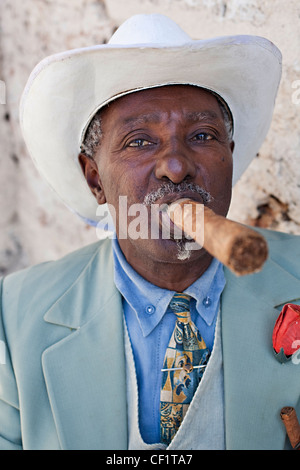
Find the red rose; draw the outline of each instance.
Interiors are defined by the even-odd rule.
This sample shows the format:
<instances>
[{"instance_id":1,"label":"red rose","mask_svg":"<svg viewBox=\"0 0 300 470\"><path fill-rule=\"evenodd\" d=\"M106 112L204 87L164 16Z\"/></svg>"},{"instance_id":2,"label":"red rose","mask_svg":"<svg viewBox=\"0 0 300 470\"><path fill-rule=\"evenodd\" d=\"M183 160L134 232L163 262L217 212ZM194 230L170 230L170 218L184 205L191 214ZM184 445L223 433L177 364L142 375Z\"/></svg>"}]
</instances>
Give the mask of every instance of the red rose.
<instances>
[{"instance_id":1,"label":"red rose","mask_svg":"<svg viewBox=\"0 0 300 470\"><path fill-rule=\"evenodd\" d=\"M272 338L274 351L277 353L283 352L286 357L290 356L294 354L300 347L300 306L293 304L285 304L275 324Z\"/></svg>"}]
</instances>

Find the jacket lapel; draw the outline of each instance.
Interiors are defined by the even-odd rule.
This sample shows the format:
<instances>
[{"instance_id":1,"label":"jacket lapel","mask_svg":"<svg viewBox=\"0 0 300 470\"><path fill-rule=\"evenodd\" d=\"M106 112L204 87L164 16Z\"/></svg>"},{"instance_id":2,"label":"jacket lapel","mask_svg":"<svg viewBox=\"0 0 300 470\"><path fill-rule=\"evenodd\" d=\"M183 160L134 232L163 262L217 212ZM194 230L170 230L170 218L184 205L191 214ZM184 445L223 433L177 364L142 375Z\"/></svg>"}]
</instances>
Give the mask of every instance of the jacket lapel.
<instances>
[{"instance_id":1,"label":"jacket lapel","mask_svg":"<svg viewBox=\"0 0 300 470\"><path fill-rule=\"evenodd\" d=\"M63 449L127 449L127 422L126 399L125 364L123 338L123 326L121 298L114 285L113 278L113 263L109 240L96 254L69 289L62 295L45 315L45 321L66 327L67 334L44 352L42 362L46 384L59 438Z\"/></svg>"},{"instance_id":2,"label":"jacket lapel","mask_svg":"<svg viewBox=\"0 0 300 470\"><path fill-rule=\"evenodd\" d=\"M283 406L296 406L299 399L300 381L299 369L291 362L282 365L275 358L272 347L272 332L282 304L300 299L300 281L291 275L272 260L268 260L263 270L257 274L238 278L226 270L227 283L222 298L222 334L224 369L226 442L227 449L283 449L285 441L285 431L280 419L279 413Z\"/></svg>"}]
</instances>

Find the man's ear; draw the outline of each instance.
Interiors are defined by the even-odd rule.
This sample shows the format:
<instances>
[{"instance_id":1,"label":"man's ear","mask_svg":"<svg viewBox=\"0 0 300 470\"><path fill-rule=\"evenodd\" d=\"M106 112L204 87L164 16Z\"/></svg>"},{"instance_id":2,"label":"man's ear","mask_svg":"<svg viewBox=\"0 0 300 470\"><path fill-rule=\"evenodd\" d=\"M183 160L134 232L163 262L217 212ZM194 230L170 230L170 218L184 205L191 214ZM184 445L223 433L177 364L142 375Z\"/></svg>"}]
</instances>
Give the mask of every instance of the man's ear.
<instances>
[{"instance_id":1,"label":"man's ear","mask_svg":"<svg viewBox=\"0 0 300 470\"><path fill-rule=\"evenodd\" d=\"M97 165L95 161L84 154L80 153L78 157L80 165L88 185L91 191L95 197L99 205L106 203L106 198L102 186Z\"/></svg>"}]
</instances>

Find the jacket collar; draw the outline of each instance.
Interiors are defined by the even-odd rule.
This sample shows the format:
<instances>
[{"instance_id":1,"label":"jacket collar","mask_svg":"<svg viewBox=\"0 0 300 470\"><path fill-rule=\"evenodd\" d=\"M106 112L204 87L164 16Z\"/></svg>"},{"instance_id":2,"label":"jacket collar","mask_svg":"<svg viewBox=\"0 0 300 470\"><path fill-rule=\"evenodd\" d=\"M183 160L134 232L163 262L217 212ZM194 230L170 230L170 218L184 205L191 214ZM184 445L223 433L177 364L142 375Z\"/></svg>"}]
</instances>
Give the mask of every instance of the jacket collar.
<instances>
[{"instance_id":1,"label":"jacket collar","mask_svg":"<svg viewBox=\"0 0 300 470\"><path fill-rule=\"evenodd\" d=\"M101 250L99 244L95 244L90 257L86 260L78 277L70 284L69 288L60 295L46 313L43 319L47 322L64 326L73 329L79 329L99 308L99 298L93 292L101 289L101 301L102 307L118 292L114 283L113 258L110 241L106 240L102 243ZM225 269L226 284L232 289L236 289L245 295L245 291L251 297L259 298L261 302L276 307L300 297L300 281L270 258L261 272L256 274L240 277L235 276L229 270ZM85 303L80 304L79 298ZM105 289L100 288L105 284ZM101 269L104 265L106 269Z\"/></svg>"},{"instance_id":2,"label":"jacket collar","mask_svg":"<svg viewBox=\"0 0 300 470\"><path fill-rule=\"evenodd\" d=\"M82 269L78 276L70 285L55 301L44 316L44 320L47 322L67 327L71 329L78 329L92 318L95 314L99 312L100 304L103 309L108 301L119 293L114 285L113 266L113 260L110 241L108 239L94 245L94 249L89 256L81 261L79 250L78 262L82 262ZM99 291L99 295L95 294Z\"/></svg>"}]
</instances>

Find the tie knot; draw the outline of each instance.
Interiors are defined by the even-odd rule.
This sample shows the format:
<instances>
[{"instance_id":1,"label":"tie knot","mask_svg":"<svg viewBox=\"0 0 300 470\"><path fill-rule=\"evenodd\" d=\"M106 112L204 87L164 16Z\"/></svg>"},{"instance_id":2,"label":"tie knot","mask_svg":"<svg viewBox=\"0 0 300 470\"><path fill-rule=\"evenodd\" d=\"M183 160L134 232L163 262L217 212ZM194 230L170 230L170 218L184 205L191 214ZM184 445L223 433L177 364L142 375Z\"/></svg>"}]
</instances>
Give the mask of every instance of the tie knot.
<instances>
[{"instance_id":1,"label":"tie knot","mask_svg":"<svg viewBox=\"0 0 300 470\"><path fill-rule=\"evenodd\" d=\"M173 297L170 303L170 307L173 312L179 317L186 317L189 315L190 311L190 296L186 294L178 293L173 296Z\"/></svg>"}]
</instances>

